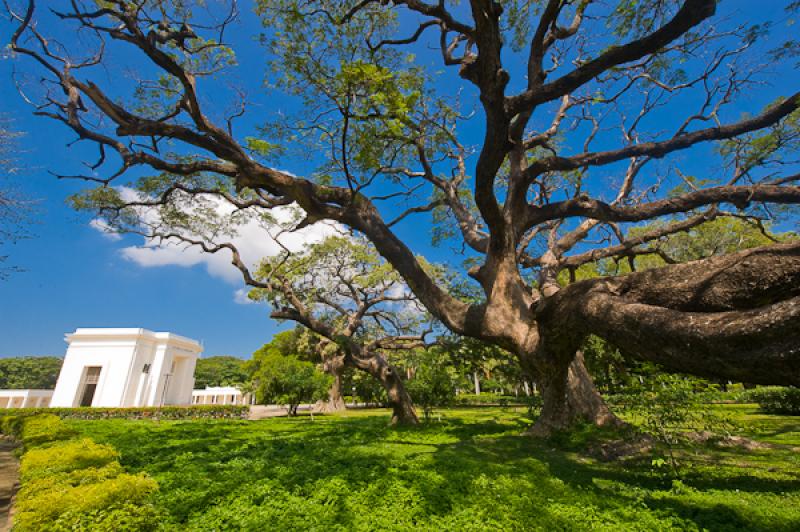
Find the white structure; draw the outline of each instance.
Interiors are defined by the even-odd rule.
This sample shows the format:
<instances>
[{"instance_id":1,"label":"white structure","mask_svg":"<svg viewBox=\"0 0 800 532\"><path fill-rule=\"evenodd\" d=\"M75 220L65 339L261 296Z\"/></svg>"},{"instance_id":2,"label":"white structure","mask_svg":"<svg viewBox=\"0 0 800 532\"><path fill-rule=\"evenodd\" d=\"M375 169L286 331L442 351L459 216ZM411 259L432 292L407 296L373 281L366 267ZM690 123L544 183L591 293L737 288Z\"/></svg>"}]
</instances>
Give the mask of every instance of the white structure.
<instances>
[{"instance_id":1,"label":"white structure","mask_svg":"<svg viewBox=\"0 0 800 532\"><path fill-rule=\"evenodd\" d=\"M49 406L53 394L53 390L34 389L20 389L18 390L0 390L0 409L13 408L43 408Z\"/></svg>"},{"instance_id":2,"label":"white structure","mask_svg":"<svg viewBox=\"0 0 800 532\"><path fill-rule=\"evenodd\" d=\"M191 403L195 364L203 347L198 342L166 332L157 332L136 328L79 328L74 333L65 335L68 346L65 358L52 398L50 406L55 407L93 406L98 407L132 407L174 405L187 405Z\"/></svg>"},{"instance_id":3,"label":"white structure","mask_svg":"<svg viewBox=\"0 0 800 532\"><path fill-rule=\"evenodd\" d=\"M243 405L250 404L250 395L242 393L238 388L232 387L207 387L204 389L200 389L192 391L192 404L197 405Z\"/></svg>"}]
</instances>

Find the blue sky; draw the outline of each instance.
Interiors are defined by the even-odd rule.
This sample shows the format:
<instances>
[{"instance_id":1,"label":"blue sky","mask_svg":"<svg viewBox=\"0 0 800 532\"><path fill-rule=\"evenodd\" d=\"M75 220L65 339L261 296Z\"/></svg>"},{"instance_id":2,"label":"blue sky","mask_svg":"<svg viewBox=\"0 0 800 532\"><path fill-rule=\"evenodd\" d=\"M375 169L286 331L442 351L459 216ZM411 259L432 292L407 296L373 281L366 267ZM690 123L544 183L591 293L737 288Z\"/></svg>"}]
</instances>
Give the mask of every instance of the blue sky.
<instances>
[{"instance_id":1,"label":"blue sky","mask_svg":"<svg viewBox=\"0 0 800 532\"><path fill-rule=\"evenodd\" d=\"M200 340L205 344L205 355L226 354L247 357L276 332L292 326L269 320L267 307L241 303L242 284L233 276L220 274L206 264L153 266L130 259L137 254L125 249L142 244L140 237L111 238L89 225L91 217L72 211L65 203L66 196L83 188L80 183L55 179L47 170L67 172L79 169L87 153L83 148L67 149L74 136L48 119L34 117L10 81L14 62L0 59L0 112L13 121L14 128L25 133L19 158L23 171L12 180L25 196L36 200L30 238L8 248L13 263L25 270L0 283L0 356L64 354L63 334L80 327L141 327L172 332ZM251 39L260 29L247 12L234 35L235 48L250 51L239 52L240 72L261 72L263 59ZM434 250L429 246L430 220L422 215L401 226L399 233L414 242L415 249L438 261L456 260L446 248ZM752 2L725 0L720 10L731 14L734 19L770 17L780 12L783 2L772 0L760 3L756 14ZM776 94L797 90L798 72L781 72L779 86L775 86L731 112L754 111ZM261 98L260 78L256 75L245 82L257 106L248 119L251 127L258 123L259 111L270 112L292 103ZM465 132L470 138L479 138L481 131L479 116ZM0 42L8 42L9 26L0 24ZM300 172L307 161L294 161L289 170ZM783 25L776 30L786 35L793 29ZM432 64L439 58L430 51Z\"/></svg>"}]
</instances>

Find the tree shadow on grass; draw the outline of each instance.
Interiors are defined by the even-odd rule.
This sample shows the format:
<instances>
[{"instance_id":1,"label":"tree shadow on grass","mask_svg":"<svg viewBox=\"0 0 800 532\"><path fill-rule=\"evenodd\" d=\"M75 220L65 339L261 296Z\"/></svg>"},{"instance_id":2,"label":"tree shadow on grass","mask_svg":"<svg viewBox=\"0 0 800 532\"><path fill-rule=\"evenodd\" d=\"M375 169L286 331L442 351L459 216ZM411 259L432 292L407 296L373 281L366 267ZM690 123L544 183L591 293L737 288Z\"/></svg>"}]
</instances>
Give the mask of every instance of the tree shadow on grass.
<instances>
[{"instance_id":1,"label":"tree shadow on grass","mask_svg":"<svg viewBox=\"0 0 800 532\"><path fill-rule=\"evenodd\" d=\"M529 520L555 528L569 528L570 515L564 515L564 506L589 507L601 513L641 504L641 491L665 489L665 483L643 465L602 464L588 458L577 449L555 448L552 443L519 435L528 423L523 417L506 416L496 419L466 419L448 416L440 423L423 424L419 427L389 429L386 416L248 421L148 422L86 425L87 432L99 441L108 441L120 451L122 464L131 470L145 470L161 484L160 501L180 524L228 504L234 496L253 493L251 506L275 503L257 495L266 483L294 496L313 500L316 490L342 485L341 497L363 493L365 498L379 496L366 511L380 511L384 496L389 506L398 491L411 494L415 510L426 519L445 519L474 508L502 519L503 513L514 512L522 524ZM744 529L748 523L734 509L714 511L696 507L683 500L659 499L656 506L663 512L700 523L713 523L712 516ZM775 494L800 488L798 481L773 481L743 475L724 478L725 488ZM356 517L343 502L335 517L340 524L353 523ZM686 483L700 490L717 486L701 476Z\"/></svg>"}]
</instances>

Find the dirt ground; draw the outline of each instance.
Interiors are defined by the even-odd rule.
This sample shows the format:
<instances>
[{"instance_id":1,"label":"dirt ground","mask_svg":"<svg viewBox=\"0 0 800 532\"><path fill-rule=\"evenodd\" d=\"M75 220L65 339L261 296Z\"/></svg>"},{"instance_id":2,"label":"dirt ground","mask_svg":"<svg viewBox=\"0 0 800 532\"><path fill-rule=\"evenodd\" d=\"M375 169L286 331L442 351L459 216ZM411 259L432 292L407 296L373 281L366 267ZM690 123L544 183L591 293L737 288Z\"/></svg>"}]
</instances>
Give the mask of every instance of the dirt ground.
<instances>
[{"instance_id":1,"label":"dirt ground","mask_svg":"<svg viewBox=\"0 0 800 532\"><path fill-rule=\"evenodd\" d=\"M0 532L5 532L11 529L11 524L10 515L12 499L18 487L18 465L17 460L13 453L15 445L10 440L0 437Z\"/></svg>"}]
</instances>

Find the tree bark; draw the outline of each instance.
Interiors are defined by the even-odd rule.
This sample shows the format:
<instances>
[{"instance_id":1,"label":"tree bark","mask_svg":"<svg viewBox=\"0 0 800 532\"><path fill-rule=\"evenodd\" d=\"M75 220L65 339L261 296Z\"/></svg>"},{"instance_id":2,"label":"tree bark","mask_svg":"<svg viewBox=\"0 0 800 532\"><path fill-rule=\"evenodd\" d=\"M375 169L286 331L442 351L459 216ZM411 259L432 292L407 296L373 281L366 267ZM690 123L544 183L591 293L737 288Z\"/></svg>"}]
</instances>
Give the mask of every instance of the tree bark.
<instances>
[{"instance_id":1,"label":"tree bark","mask_svg":"<svg viewBox=\"0 0 800 532\"><path fill-rule=\"evenodd\" d=\"M341 355L337 355L324 359L323 366L324 371L333 377L333 382L328 393L328 400L320 404L318 408L318 412L327 413L340 412L346 410L346 405L343 397L342 388L342 377L345 367L345 357Z\"/></svg>"},{"instance_id":2,"label":"tree bark","mask_svg":"<svg viewBox=\"0 0 800 532\"><path fill-rule=\"evenodd\" d=\"M573 359L554 364L540 374L539 385L543 398L543 406L540 416L527 433L534 436L547 437L556 432L568 429L578 422L587 422L599 426L622 426L623 422L612 413L596 388L585 366L583 352L577 351Z\"/></svg>"},{"instance_id":3,"label":"tree bark","mask_svg":"<svg viewBox=\"0 0 800 532\"><path fill-rule=\"evenodd\" d=\"M392 365L381 355L375 355L366 360L352 357L353 362L356 367L367 372L379 381L386 391L388 402L393 411L391 421L391 426L404 425L417 425L419 421L412 400L406 389L400 376Z\"/></svg>"}]
</instances>

